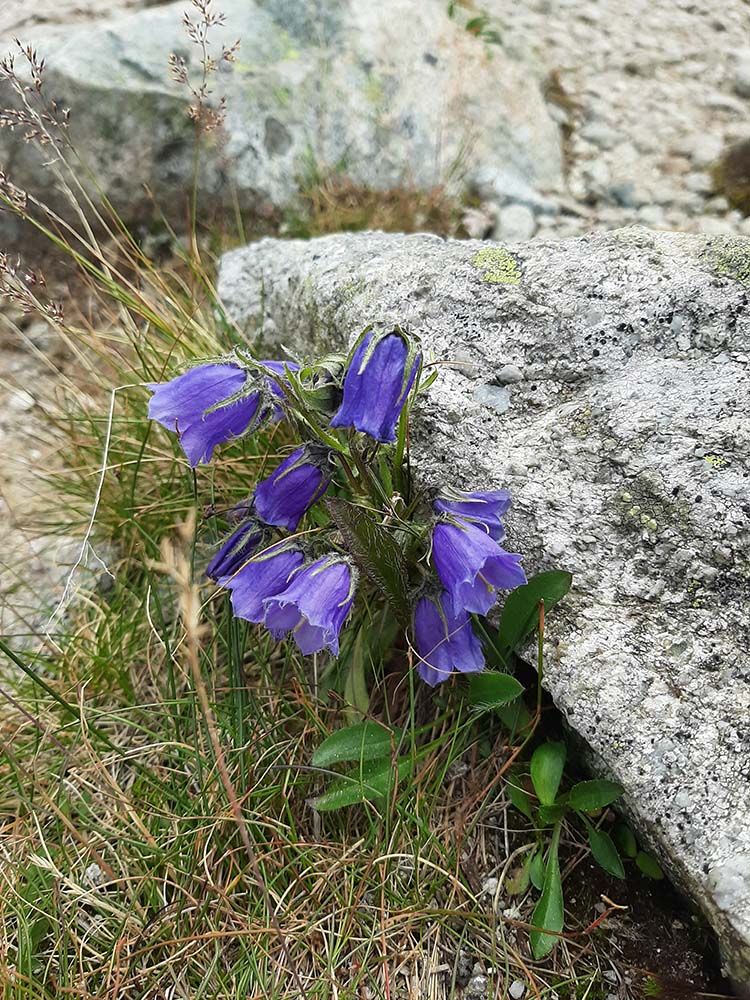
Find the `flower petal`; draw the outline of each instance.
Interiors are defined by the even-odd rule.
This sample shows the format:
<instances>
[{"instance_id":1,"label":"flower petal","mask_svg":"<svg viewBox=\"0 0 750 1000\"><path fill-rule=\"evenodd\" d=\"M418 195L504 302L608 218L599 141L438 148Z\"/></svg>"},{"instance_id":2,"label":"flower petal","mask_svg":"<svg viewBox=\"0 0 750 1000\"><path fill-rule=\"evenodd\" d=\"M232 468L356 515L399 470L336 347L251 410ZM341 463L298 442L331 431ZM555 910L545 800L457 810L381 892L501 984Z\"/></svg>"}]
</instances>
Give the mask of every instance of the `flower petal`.
<instances>
[{"instance_id":1,"label":"flower petal","mask_svg":"<svg viewBox=\"0 0 750 1000\"><path fill-rule=\"evenodd\" d=\"M330 422L332 427L352 426L382 442L395 442L395 431L402 408L415 378L419 363L419 356L415 359L405 385L404 379L408 348L402 335L394 332L378 340L369 357L367 353L375 333L370 332L362 340L355 351L344 380L342 404Z\"/></svg>"}]
</instances>

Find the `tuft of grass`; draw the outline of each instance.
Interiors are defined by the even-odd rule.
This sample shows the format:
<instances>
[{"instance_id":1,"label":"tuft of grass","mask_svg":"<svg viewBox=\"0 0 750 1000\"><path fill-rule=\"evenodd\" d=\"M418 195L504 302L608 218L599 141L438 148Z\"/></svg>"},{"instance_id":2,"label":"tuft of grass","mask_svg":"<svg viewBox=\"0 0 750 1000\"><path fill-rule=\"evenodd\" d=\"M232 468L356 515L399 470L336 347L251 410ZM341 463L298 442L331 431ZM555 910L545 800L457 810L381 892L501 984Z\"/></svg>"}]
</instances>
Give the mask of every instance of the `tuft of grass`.
<instances>
[{"instance_id":1,"label":"tuft of grass","mask_svg":"<svg viewBox=\"0 0 750 1000\"><path fill-rule=\"evenodd\" d=\"M431 232L448 237L466 237L461 218L465 209L460 199L450 194L445 186L439 185L427 190L408 185L379 190L355 183L344 175L335 171L321 176L316 175L302 188L299 209L293 213L289 213L283 225L283 234L298 238L307 238L345 231L377 230L402 233Z\"/></svg>"}]
</instances>

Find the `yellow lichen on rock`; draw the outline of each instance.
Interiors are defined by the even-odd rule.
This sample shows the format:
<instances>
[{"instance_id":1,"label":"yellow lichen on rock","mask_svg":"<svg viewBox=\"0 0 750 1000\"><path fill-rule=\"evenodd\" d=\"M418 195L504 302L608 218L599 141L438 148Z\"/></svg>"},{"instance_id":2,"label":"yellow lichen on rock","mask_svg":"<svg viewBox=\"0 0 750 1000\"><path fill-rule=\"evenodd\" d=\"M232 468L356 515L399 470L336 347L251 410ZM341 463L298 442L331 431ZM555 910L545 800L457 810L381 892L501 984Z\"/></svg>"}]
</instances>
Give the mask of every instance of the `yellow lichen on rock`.
<instances>
[{"instance_id":1,"label":"yellow lichen on rock","mask_svg":"<svg viewBox=\"0 0 750 1000\"><path fill-rule=\"evenodd\" d=\"M474 267L484 270L483 280L490 283L509 284L520 285L521 273L515 258L503 247L490 247L479 251L473 257L471 262Z\"/></svg>"}]
</instances>

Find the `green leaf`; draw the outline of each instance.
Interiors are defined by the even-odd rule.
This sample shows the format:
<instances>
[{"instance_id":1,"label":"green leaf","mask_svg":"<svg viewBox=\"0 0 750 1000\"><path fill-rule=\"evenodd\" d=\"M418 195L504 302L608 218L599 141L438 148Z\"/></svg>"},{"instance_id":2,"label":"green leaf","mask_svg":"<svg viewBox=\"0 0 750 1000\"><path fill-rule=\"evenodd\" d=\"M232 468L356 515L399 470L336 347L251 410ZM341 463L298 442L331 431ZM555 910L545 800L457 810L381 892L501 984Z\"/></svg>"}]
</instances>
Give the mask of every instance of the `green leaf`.
<instances>
[{"instance_id":1,"label":"green leaf","mask_svg":"<svg viewBox=\"0 0 750 1000\"><path fill-rule=\"evenodd\" d=\"M558 850L560 827L555 832L550 848L546 866L542 893L532 914L531 923L540 930L530 931L530 942L534 958L538 960L547 955L554 947L558 939L543 931L561 932L564 925L564 908L562 887L558 856Z\"/></svg>"},{"instance_id":2,"label":"green leaf","mask_svg":"<svg viewBox=\"0 0 750 1000\"><path fill-rule=\"evenodd\" d=\"M623 792L622 786L614 782L602 779L579 782L570 789L568 804L572 809L583 812L592 812L605 807L617 799Z\"/></svg>"},{"instance_id":3,"label":"green leaf","mask_svg":"<svg viewBox=\"0 0 750 1000\"><path fill-rule=\"evenodd\" d=\"M476 711L481 712L491 711L501 706L507 706L523 693L524 689L518 680L508 674L488 671L469 675L469 701Z\"/></svg>"},{"instance_id":4,"label":"green leaf","mask_svg":"<svg viewBox=\"0 0 750 1000\"><path fill-rule=\"evenodd\" d=\"M546 612L566 595L572 583L572 574L561 571L550 571L536 575L526 584L513 590L506 599L500 623L498 638L498 652L505 659L536 629L539 619L539 601L544 600Z\"/></svg>"},{"instance_id":5,"label":"green leaf","mask_svg":"<svg viewBox=\"0 0 750 1000\"><path fill-rule=\"evenodd\" d=\"M522 866L517 867L505 883L505 888L510 895L520 895L526 892L529 886L530 880L530 869L536 852L531 851L527 856Z\"/></svg>"},{"instance_id":6,"label":"green leaf","mask_svg":"<svg viewBox=\"0 0 750 1000\"><path fill-rule=\"evenodd\" d=\"M664 878L664 874L661 868L655 859L649 854L640 850L636 856L635 863L644 875L649 878L655 880L660 880Z\"/></svg>"},{"instance_id":7,"label":"green leaf","mask_svg":"<svg viewBox=\"0 0 750 1000\"><path fill-rule=\"evenodd\" d=\"M473 34L477 34L485 27L488 22L488 17L485 15L481 15L469 19L466 23L465 28L468 31Z\"/></svg>"},{"instance_id":8,"label":"green leaf","mask_svg":"<svg viewBox=\"0 0 750 1000\"><path fill-rule=\"evenodd\" d=\"M345 540L346 546L362 571L387 599L391 607L402 622L408 621L410 608L408 599L406 570L401 547L392 533L384 528L363 508L340 498L328 498L325 504Z\"/></svg>"},{"instance_id":9,"label":"green leaf","mask_svg":"<svg viewBox=\"0 0 750 1000\"><path fill-rule=\"evenodd\" d=\"M617 878L624 879L625 873L622 861L612 840L606 832L599 830L587 822L589 843L593 858L605 872Z\"/></svg>"},{"instance_id":10,"label":"green leaf","mask_svg":"<svg viewBox=\"0 0 750 1000\"><path fill-rule=\"evenodd\" d=\"M566 757L566 749L564 744L560 742L548 742L538 747L533 753L530 766L532 782L535 791L542 805L549 806L554 805L564 768Z\"/></svg>"},{"instance_id":11,"label":"green leaf","mask_svg":"<svg viewBox=\"0 0 750 1000\"><path fill-rule=\"evenodd\" d=\"M400 731L391 730L374 722L366 721L338 730L325 739L313 754L312 762L315 767L327 767L344 762L355 761L362 762L377 759L390 758L394 748L398 746L401 736Z\"/></svg>"},{"instance_id":12,"label":"green leaf","mask_svg":"<svg viewBox=\"0 0 750 1000\"><path fill-rule=\"evenodd\" d=\"M538 815L540 822L544 825L552 825L560 820L565 814L568 808L563 804L557 803L552 805L541 805L538 810Z\"/></svg>"},{"instance_id":13,"label":"green leaf","mask_svg":"<svg viewBox=\"0 0 750 1000\"><path fill-rule=\"evenodd\" d=\"M367 676L364 645L365 630L363 626L357 634L346 664L347 669L344 687L344 701L349 708L346 714L348 720L365 716L369 710L370 697L367 685Z\"/></svg>"},{"instance_id":14,"label":"green leaf","mask_svg":"<svg viewBox=\"0 0 750 1000\"><path fill-rule=\"evenodd\" d=\"M498 716L507 729L513 734L527 727L531 721L531 716L523 701L520 698L505 706L498 707L496 711Z\"/></svg>"},{"instance_id":15,"label":"green leaf","mask_svg":"<svg viewBox=\"0 0 750 1000\"><path fill-rule=\"evenodd\" d=\"M532 858L530 866L530 875L531 881L535 888L541 892L544 886L545 870L543 852L539 849Z\"/></svg>"},{"instance_id":16,"label":"green leaf","mask_svg":"<svg viewBox=\"0 0 750 1000\"><path fill-rule=\"evenodd\" d=\"M391 760L370 762L332 782L328 789L310 803L318 811L331 811L366 801L372 801L385 798L390 794L395 784L396 773L400 782L411 772L413 763L410 757L400 759L395 769Z\"/></svg>"},{"instance_id":17,"label":"green leaf","mask_svg":"<svg viewBox=\"0 0 750 1000\"><path fill-rule=\"evenodd\" d=\"M623 823L618 823L613 830L613 839L620 854L628 858L633 859L637 856L638 851L636 839L630 827Z\"/></svg>"},{"instance_id":18,"label":"green leaf","mask_svg":"<svg viewBox=\"0 0 750 1000\"><path fill-rule=\"evenodd\" d=\"M506 786L509 799L515 808L533 822L533 816L530 798L526 792L516 781L520 780L511 775Z\"/></svg>"}]
</instances>

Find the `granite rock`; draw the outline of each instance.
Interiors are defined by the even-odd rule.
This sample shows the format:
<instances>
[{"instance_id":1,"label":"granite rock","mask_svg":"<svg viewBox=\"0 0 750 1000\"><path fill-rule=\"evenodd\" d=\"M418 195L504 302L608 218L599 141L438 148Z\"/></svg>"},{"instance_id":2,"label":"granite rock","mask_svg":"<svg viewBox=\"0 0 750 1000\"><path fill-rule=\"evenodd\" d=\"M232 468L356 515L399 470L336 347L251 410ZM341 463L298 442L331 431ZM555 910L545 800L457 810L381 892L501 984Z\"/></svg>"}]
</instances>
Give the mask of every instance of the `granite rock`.
<instances>
[{"instance_id":1,"label":"granite rock","mask_svg":"<svg viewBox=\"0 0 750 1000\"><path fill-rule=\"evenodd\" d=\"M463 488L511 487L514 503L509 522L510 548L525 553L528 572L560 567L574 572L574 591L550 619L545 684L587 752L594 770L623 783L625 808L676 883L697 902L718 933L727 967L740 985L750 982L750 581L750 310L750 240L720 236L703 237L633 228L574 240L517 244L511 253L501 245L371 233L328 237L307 243L266 240L224 256L219 291L230 316L251 344L282 345L304 357L349 343L368 322L409 323L432 355L446 359L459 354L474 365L444 366L413 424L414 467L425 481L442 481L450 469L452 482ZM523 381L497 386L497 377L511 363L523 371Z\"/></svg>"}]
</instances>

